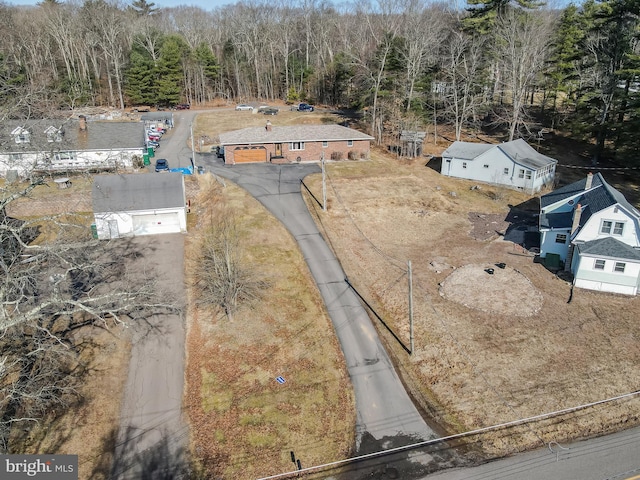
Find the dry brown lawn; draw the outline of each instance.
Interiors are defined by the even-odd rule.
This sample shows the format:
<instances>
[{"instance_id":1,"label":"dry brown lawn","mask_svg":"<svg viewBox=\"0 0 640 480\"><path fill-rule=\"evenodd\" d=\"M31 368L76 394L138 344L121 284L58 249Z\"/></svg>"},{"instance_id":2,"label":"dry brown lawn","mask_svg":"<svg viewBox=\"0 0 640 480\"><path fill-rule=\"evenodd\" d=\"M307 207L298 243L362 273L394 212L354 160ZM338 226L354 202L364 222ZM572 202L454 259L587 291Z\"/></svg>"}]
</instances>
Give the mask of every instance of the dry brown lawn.
<instances>
[{"instance_id":1,"label":"dry brown lawn","mask_svg":"<svg viewBox=\"0 0 640 480\"><path fill-rule=\"evenodd\" d=\"M472 190L473 182L442 177L422 161L400 161L382 152L375 152L369 162L328 163L328 213L315 208L316 220L339 257L350 279L408 346L409 338L406 261L412 261L414 284L415 354L410 357L380 328L410 390L428 413L450 431L466 431L593 402L637 390L640 379L637 366L640 361L640 299L575 289L570 303L571 286L533 261L532 255L495 233L482 240L473 234L470 211L506 217L509 205L522 205L530 198L519 192L486 186ZM482 437L481 446L487 454L500 455L550 442L607 432L638 424L638 399L616 402ZM321 191L320 175L307 182L318 196ZM494 276L484 272L489 266L495 269ZM495 263L506 263L505 270L495 267Z\"/></svg>"},{"instance_id":2,"label":"dry brown lawn","mask_svg":"<svg viewBox=\"0 0 640 480\"><path fill-rule=\"evenodd\" d=\"M213 217L221 214L233 216L240 232L244 266L251 269L254 277L264 279L268 284L259 301L252 305L245 305L229 320L217 310L195 305L198 293L192 287L187 340L186 405L190 422L193 454L207 473L215 478L252 479L294 469L290 456L290 450L307 465L326 463L347 456L353 444L355 423L354 399L340 348L316 287L293 238L260 204L240 189L228 183L224 188L215 182L210 174L197 177L201 184L201 192L195 203L198 222L190 232L187 244L187 267L197 261L200 242ZM285 379L284 385L275 381L278 375Z\"/></svg>"},{"instance_id":3,"label":"dry brown lawn","mask_svg":"<svg viewBox=\"0 0 640 480\"><path fill-rule=\"evenodd\" d=\"M409 390L433 420L451 432L468 430L596 401L636 390L640 381L637 366L640 360L640 299L576 290L570 303L571 286L534 262L531 255L494 233L505 228L508 205L521 205L530 198L518 192L490 187L472 190L473 183L441 177L422 160L402 160L375 150L370 161L327 163L329 210L321 213L313 202L307 202L353 283L408 346L409 340L406 263L412 261L414 281L415 353L410 357L383 329L379 330ZM193 259L214 204L233 209L242 227L244 257L272 286L259 304L243 308L231 322L206 309L189 309L187 386L185 400L191 424L193 454L211 474L232 478L253 478L292 469L290 449L308 466L345 457L352 445L354 420L352 393L336 338L305 264L289 234L251 198L232 184L220 189L208 175L196 177L203 183L189 219L186 265ZM126 338L105 333L103 352L92 360L96 374L82 389L86 402L56 423L33 433L28 447L35 452L50 447L61 453L80 453L80 478L98 478L109 469L111 444L117 423L129 349ZM488 455L501 455L550 442L599 434L638 424L638 399L619 401L478 438L479 444ZM196 137L207 137L203 150L216 143L219 132L266 123L286 124L334 122L340 120L329 113L302 114L282 105L278 117L230 111L198 116L194 130ZM16 217L87 210L91 182L75 178L71 191L39 186L32 200L14 205ZM613 183L637 203L639 189L616 175ZM581 160L576 149L553 152L570 164ZM449 144L429 141L424 152L438 155ZM567 183L584 172L559 168ZM320 175L306 181L320 199ZM484 270L501 262L507 265L490 276ZM287 380L283 386L274 381L279 374ZM188 197L196 200L196 187Z\"/></svg>"}]
</instances>

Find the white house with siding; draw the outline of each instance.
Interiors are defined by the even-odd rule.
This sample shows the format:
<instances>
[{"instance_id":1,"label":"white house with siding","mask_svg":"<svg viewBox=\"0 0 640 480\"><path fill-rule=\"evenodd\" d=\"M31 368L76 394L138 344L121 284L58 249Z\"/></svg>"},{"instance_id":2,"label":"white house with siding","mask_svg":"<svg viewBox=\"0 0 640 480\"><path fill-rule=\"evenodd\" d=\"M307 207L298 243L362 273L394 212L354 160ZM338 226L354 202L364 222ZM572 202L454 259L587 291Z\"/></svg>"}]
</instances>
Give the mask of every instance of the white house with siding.
<instances>
[{"instance_id":1,"label":"white house with siding","mask_svg":"<svg viewBox=\"0 0 640 480\"><path fill-rule=\"evenodd\" d=\"M115 171L132 168L136 158L142 159L145 148L144 126L142 122L90 121L83 116L77 119L63 121L52 119L7 122L0 124L0 177L6 177L10 171L21 177L26 177L34 173L49 173L94 170L108 170Z\"/></svg>"},{"instance_id":2,"label":"white house with siding","mask_svg":"<svg viewBox=\"0 0 640 480\"><path fill-rule=\"evenodd\" d=\"M456 141L442 153L441 175L479 181L522 190L529 193L535 193L547 186L551 186L554 180L557 161L538 152L521 139L499 144L485 144Z\"/></svg>"},{"instance_id":3,"label":"white house with siding","mask_svg":"<svg viewBox=\"0 0 640 480\"><path fill-rule=\"evenodd\" d=\"M635 295L640 287L640 213L621 193L606 182L601 174L597 173L542 196L539 226L541 242L540 255L548 264L553 263L561 265L574 276L574 285L578 287L611 292Z\"/></svg>"},{"instance_id":4,"label":"white house with siding","mask_svg":"<svg viewBox=\"0 0 640 480\"><path fill-rule=\"evenodd\" d=\"M156 173L109 175L99 175L94 178L92 196L95 224L99 240L144 235L187 232L186 220L187 206L183 173L171 172L169 173Z\"/></svg>"}]
</instances>

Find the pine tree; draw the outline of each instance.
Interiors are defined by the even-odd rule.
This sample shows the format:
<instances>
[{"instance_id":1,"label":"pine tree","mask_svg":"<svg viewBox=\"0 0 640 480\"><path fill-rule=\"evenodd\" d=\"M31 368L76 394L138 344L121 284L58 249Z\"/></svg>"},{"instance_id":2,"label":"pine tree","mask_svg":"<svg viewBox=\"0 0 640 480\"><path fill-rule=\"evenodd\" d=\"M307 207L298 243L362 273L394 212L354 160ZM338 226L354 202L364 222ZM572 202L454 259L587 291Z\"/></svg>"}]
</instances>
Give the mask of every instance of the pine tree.
<instances>
[{"instance_id":1,"label":"pine tree","mask_svg":"<svg viewBox=\"0 0 640 480\"><path fill-rule=\"evenodd\" d=\"M183 90L183 76L182 59L187 47L182 38L178 36L173 35L166 38L161 48L157 67L156 90L156 94L157 104L165 107L179 104Z\"/></svg>"}]
</instances>

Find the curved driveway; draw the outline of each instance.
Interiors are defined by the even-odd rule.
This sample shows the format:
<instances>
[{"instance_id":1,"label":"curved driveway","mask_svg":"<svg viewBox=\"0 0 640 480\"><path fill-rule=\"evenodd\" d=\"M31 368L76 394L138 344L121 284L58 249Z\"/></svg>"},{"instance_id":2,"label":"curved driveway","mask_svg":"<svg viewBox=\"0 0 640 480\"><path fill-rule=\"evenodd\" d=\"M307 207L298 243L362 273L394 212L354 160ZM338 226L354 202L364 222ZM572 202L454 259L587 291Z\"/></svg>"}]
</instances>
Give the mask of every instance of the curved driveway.
<instances>
[{"instance_id":1,"label":"curved driveway","mask_svg":"<svg viewBox=\"0 0 640 480\"><path fill-rule=\"evenodd\" d=\"M309 174L320 172L319 166L315 164L278 165L270 164L249 164L226 166L216 159L198 160L209 171L234 182L260 201L290 232L296 240L318 286L340 342L354 388L357 408L356 447L360 450L362 439L375 440L376 446L406 444L436 436L424 421L412 402L399 379L368 315L358 298L345 281L345 273L320 233L307 209L301 194L301 180Z\"/></svg>"}]
</instances>

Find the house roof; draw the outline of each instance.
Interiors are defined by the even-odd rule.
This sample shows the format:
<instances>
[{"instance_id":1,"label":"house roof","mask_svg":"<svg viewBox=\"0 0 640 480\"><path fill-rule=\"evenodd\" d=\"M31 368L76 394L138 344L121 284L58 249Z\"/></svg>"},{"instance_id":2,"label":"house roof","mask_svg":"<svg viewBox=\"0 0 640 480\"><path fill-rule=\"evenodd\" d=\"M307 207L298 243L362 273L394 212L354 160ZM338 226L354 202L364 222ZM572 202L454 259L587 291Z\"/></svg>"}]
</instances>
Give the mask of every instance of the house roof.
<instances>
[{"instance_id":1,"label":"house roof","mask_svg":"<svg viewBox=\"0 0 640 480\"><path fill-rule=\"evenodd\" d=\"M539 153L526 142L522 139L518 139L513 141L508 142L497 145L497 147L516 163L537 170L551 164L556 164L557 160Z\"/></svg>"},{"instance_id":2,"label":"house roof","mask_svg":"<svg viewBox=\"0 0 640 480\"><path fill-rule=\"evenodd\" d=\"M489 144L474 143L470 142L455 141L442 153L442 157L451 158L457 158L465 160L472 160L481 154L495 147L495 145Z\"/></svg>"},{"instance_id":3,"label":"house roof","mask_svg":"<svg viewBox=\"0 0 640 480\"><path fill-rule=\"evenodd\" d=\"M144 126L142 122L87 121L87 128L84 132L80 131L78 120L43 119L19 122L15 121L0 123L0 150L8 153L23 152L59 151L106 150L137 148L144 148ZM30 132L30 142L17 144L10 133L22 127ZM51 131L51 127L62 130L63 134L60 142L50 142L47 135L47 130Z\"/></svg>"},{"instance_id":4,"label":"house roof","mask_svg":"<svg viewBox=\"0 0 640 480\"><path fill-rule=\"evenodd\" d=\"M113 175L99 175L95 177L92 190L93 208L94 213L157 209L168 208L184 207L184 181L181 173L171 172L165 173L129 174Z\"/></svg>"},{"instance_id":5,"label":"house roof","mask_svg":"<svg viewBox=\"0 0 640 480\"><path fill-rule=\"evenodd\" d=\"M160 111L158 112L149 112L141 114L141 120L146 121L173 121L173 113L166 111Z\"/></svg>"},{"instance_id":6,"label":"house roof","mask_svg":"<svg viewBox=\"0 0 640 480\"><path fill-rule=\"evenodd\" d=\"M292 142L335 141L358 140L365 140L372 141L374 138L356 130L338 125L313 125L279 126L272 125L270 132L264 127L253 127L222 133L219 136L221 145L285 143Z\"/></svg>"},{"instance_id":7,"label":"house roof","mask_svg":"<svg viewBox=\"0 0 640 480\"><path fill-rule=\"evenodd\" d=\"M593 175L591 187L585 191L587 177L568 185L540 197L541 209L561 201L573 199L576 204L581 204L583 210L582 211L580 226L584 225L591 215L611 206L617 204L629 211L629 213L640 219L640 212L632 205L631 205L621 193L605 181L600 172Z\"/></svg>"},{"instance_id":8,"label":"house roof","mask_svg":"<svg viewBox=\"0 0 640 480\"><path fill-rule=\"evenodd\" d=\"M598 257L605 257L617 259L622 259L636 261L640 261L640 250L632 247L612 237L607 237L575 245L582 256L583 255Z\"/></svg>"},{"instance_id":9,"label":"house roof","mask_svg":"<svg viewBox=\"0 0 640 480\"><path fill-rule=\"evenodd\" d=\"M505 155L516 163L525 166L534 170L540 169L548 165L557 163L557 160L553 159L538 152L534 149L522 139L512 141L499 144L486 144L456 141L442 153L442 157L453 158L457 158L465 160L473 160L482 154L490 150L495 149L502 151Z\"/></svg>"},{"instance_id":10,"label":"house roof","mask_svg":"<svg viewBox=\"0 0 640 480\"><path fill-rule=\"evenodd\" d=\"M569 212L555 213L544 213L540 215L540 228L555 229L569 228L572 226L573 216L573 211Z\"/></svg>"}]
</instances>

